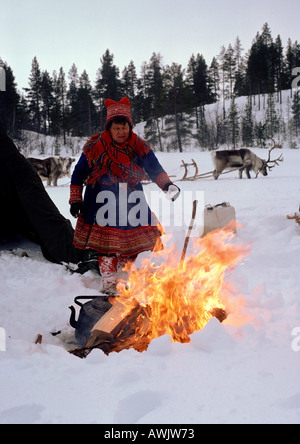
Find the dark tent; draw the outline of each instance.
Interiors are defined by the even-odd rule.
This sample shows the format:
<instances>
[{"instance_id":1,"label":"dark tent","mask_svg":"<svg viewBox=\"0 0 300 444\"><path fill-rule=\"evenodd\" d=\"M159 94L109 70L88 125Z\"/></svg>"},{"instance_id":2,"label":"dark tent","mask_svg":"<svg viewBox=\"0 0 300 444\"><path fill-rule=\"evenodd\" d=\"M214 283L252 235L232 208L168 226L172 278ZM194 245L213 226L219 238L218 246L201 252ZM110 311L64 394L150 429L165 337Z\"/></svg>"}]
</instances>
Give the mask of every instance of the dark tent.
<instances>
[{"instance_id":1,"label":"dark tent","mask_svg":"<svg viewBox=\"0 0 300 444\"><path fill-rule=\"evenodd\" d=\"M0 122L0 243L11 239L18 234L24 235L31 240L39 244L46 259L55 263L70 263L77 264L81 259L80 252L73 247L73 229L70 221L63 217L47 193L41 180L24 156L22 156L13 142L7 135Z\"/></svg>"}]
</instances>

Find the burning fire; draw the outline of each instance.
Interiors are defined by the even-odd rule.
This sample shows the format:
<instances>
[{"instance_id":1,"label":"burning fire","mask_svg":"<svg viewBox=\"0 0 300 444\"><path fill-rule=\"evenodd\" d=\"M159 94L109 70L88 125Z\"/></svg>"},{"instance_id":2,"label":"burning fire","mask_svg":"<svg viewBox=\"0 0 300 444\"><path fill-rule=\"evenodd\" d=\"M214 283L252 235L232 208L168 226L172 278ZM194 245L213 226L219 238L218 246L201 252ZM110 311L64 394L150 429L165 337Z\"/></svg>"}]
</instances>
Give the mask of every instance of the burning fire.
<instances>
[{"instance_id":1,"label":"burning fire","mask_svg":"<svg viewBox=\"0 0 300 444\"><path fill-rule=\"evenodd\" d=\"M222 300L222 289L226 271L231 269L246 256L250 249L230 243L234 235L231 231L214 231L203 238L194 240L194 256L187 258L183 264L178 263L178 255L175 251L165 250L161 253L164 257L160 265L155 265L150 259L144 260L141 269L132 269L127 286L119 285L120 301L125 305L137 303L146 309L147 317L149 322L138 328L137 334L146 336L149 341L167 333L173 341L184 343L190 341L189 335L202 329L213 316L226 318L226 308ZM140 315L145 317L145 313Z\"/></svg>"}]
</instances>

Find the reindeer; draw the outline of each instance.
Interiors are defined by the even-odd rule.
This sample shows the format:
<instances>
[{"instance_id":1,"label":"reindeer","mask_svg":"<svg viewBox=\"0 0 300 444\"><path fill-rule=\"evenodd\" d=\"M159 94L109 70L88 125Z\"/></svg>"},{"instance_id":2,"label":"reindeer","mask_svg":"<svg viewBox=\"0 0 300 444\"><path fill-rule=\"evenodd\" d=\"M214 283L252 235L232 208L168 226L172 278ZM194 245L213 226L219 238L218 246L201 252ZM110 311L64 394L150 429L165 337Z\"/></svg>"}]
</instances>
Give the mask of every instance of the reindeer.
<instances>
[{"instance_id":1,"label":"reindeer","mask_svg":"<svg viewBox=\"0 0 300 444\"><path fill-rule=\"evenodd\" d=\"M239 169L239 177L242 178L243 171L245 170L248 178L251 179L250 170L253 170L257 179L259 172L264 176L268 176L268 170L271 171L273 167L283 161L283 155L280 155L277 159L271 160L270 156L273 149L283 147L275 142L272 138L273 146L269 151L267 160L264 160L255 155L250 149L243 148L238 150L234 150L214 151L212 154L213 161L215 168L213 175L216 180L217 180L220 174L225 170Z\"/></svg>"}]
</instances>

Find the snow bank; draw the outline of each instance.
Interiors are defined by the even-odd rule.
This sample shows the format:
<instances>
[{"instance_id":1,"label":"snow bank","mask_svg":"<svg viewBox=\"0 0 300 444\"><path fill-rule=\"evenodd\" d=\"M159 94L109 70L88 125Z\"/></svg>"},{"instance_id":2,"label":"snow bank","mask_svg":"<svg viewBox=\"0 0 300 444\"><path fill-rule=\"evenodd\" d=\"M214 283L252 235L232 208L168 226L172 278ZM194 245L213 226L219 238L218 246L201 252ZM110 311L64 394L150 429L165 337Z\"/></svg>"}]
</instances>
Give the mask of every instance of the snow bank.
<instances>
[{"instance_id":1,"label":"snow bank","mask_svg":"<svg viewBox=\"0 0 300 444\"><path fill-rule=\"evenodd\" d=\"M39 248L25 241L21 244L2 247L0 253L0 327L6 331L6 351L0 351L0 424L11 423L59 424L64 423L133 424L272 423L300 423L299 343L300 311L300 227L293 221L286 219L286 215L299 209L299 150L284 150L285 161L273 170L268 177L240 181L234 171L216 181L210 179L194 182L178 182L182 190L204 191L205 204L216 204L227 200L235 207L238 221L242 224L235 241L251 246L251 252L241 264L227 274L223 297L229 307L230 315L223 325L213 318L202 331L193 333L190 344L172 343L167 335L152 341L147 352L141 354L133 350L124 351L106 356L99 350L94 350L85 361L66 353L59 336L53 337L50 332L61 330L63 339L72 340L72 329L68 326L69 310L75 296L81 294L96 294L100 284L100 277L90 272L83 276L72 275L61 266L52 264L43 259ZM63 214L68 217L68 179L60 180L58 188L48 187L47 191ZM180 178L183 172L180 168L181 159L190 161L190 154L162 154L158 155L166 170ZM202 173L213 168L209 152L192 153ZM185 229L169 227L167 233L180 252L184 243ZM44 335L42 344L33 344L37 333ZM266 151L255 150L260 157L266 157ZM149 185L145 188L148 195L156 185ZM23 250L27 251L29 257L20 257Z\"/></svg>"}]
</instances>

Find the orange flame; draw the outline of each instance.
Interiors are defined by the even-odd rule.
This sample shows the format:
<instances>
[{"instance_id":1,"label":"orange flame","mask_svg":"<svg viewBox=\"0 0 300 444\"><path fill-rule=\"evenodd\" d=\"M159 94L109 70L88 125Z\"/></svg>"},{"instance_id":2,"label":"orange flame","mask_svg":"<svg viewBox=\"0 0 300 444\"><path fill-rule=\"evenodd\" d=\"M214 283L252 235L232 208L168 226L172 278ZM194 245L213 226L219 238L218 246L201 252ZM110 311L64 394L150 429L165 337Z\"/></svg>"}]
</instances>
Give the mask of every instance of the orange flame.
<instances>
[{"instance_id":1,"label":"orange flame","mask_svg":"<svg viewBox=\"0 0 300 444\"><path fill-rule=\"evenodd\" d=\"M203 238L194 240L194 256L190 257L182 264L178 263L178 254L173 250L165 250L160 253L164 262L157 266L149 259L144 260L140 269L135 269L131 271L127 286L119 285L120 301L124 304L131 304L134 298L141 306L147 307L150 322L148 330L144 333L150 341L164 334L170 334L172 341L183 342L190 342L189 335L203 328L216 312L225 314L226 308L222 300L222 289L226 271L231 269L248 254L249 248L234 245L230 242L235 235L229 231L218 230L207 235Z\"/></svg>"}]
</instances>

